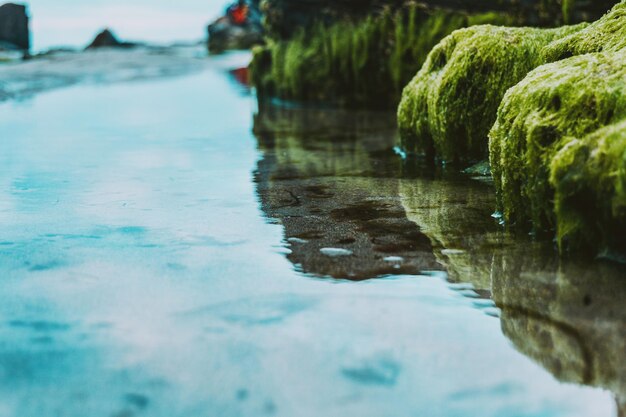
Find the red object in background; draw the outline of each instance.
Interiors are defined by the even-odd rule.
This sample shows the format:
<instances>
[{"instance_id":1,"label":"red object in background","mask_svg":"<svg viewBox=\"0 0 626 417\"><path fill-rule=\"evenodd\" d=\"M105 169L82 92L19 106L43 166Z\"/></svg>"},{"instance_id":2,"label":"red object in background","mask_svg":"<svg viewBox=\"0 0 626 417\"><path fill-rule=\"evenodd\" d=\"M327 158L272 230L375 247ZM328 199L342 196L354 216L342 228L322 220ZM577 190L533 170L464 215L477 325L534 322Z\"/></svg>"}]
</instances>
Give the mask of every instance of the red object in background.
<instances>
[{"instance_id":1,"label":"red object in background","mask_svg":"<svg viewBox=\"0 0 626 417\"><path fill-rule=\"evenodd\" d=\"M248 12L248 6L241 6L237 5L231 9L230 14L231 19L234 24L241 25L245 24L247 22Z\"/></svg>"},{"instance_id":2,"label":"red object in background","mask_svg":"<svg viewBox=\"0 0 626 417\"><path fill-rule=\"evenodd\" d=\"M251 86L250 85L249 75L249 71L247 67L245 67L236 69L230 71L231 73L234 77L237 82L247 87Z\"/></svg>"}]
</instances>

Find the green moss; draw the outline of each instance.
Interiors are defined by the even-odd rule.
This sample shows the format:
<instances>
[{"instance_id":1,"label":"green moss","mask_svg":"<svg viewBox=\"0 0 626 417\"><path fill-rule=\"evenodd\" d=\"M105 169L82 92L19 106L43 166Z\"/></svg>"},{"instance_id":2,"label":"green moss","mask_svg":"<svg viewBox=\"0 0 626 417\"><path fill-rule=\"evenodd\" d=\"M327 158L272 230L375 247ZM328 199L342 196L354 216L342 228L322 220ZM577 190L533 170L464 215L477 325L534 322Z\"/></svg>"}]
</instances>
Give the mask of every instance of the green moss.
<instances>
[{"instance_id":1,"label":"green moss","mask_svg":"<svg viewBox=\"0 0 626 417\"><path fill-rule=\"evenodd\" d=\"M565 144L550 162L550 185L555 189L555 213L557 221L557 238L561 249L616 249L623 251L626 247L626 120L599 130L581 139L572 139Z\"/></svg>"},{"instance_id":2,"label":"green moss","mask_svg":"<svg viewBox=\"0 0 626 417\"><path fill-rule=\"evenodd\" d=\"M618 4L606 15L586 28L578 32L557 41L548 46L544 52L547 62L551 62L577 55L595 52L613 52L618 51L626 47L626 0ZM568 4L573 0L566 0L564 6Z\"/></svg>"},{"instance_id":3,"label":"green moss","mask_svg":"<svg viewBox=\"0 0 626 417\"><path fill-rule=\"evenodd\" d=\"M557 240L562 251L570 249L595 253L608 248L626 253L625 232L626 212L623 174L625 165L624 152L626 145L623 120L626 116L626 1L623 1L604 17L581 31L551 43L542 53L546 60L556 60L572 55L576 55L538 68L506 94L498 111L498 118L490 134L490 158L499 207L508 223L531 227L538 233L556 231Z\"/></svg>"},{"instance_id":4,"label":"green moss","mask_svg":"<svg viewBox=\"0 0 626 417\"><path fill-rule=\"evenodd\" d=\"M497 194L498 207L508 224L531 228L538 234L555 232L561 249L588 250L595 253L601 249L611 248L626 253L625 153L626 146L624 120L626 116L626 1L622 1L595 23L552 30L482 26L456 31L437 45L416 77L405 89L398 116L404 146L408 151L429 152L449 161L480 159L484 154L488 136L490 163Z\"/></svg>"},{"instance_id":5,"label":"green moss","mask_svg":"<svg viewBox=\"0 0 626 417\"><path fill-rule=\"evenodd\" d=\"M377 18L370 17L357 25L347 22L339 23L330 27L318 24L312 31L315 35L303 30L298 31L289 41L281 41L270 44L268 48L271 57L266 68L260 68L253 62L252 68L253 72L267 76L253 79L261 95L269 95L287 99L311 101L332 101L336 100L359 101L376 98L383 101L388 93L384 88L383 80L389 78L389 72L380 70L377 60L377 51L384 49L391 32L391 15L387 13Z\"/></svg>"},{"instance_id":6,"label":"green moss","mask_svg":"<svg viewBox=\"0 0 626 417\"><path fill-rule=\"evenodd\" d=\"M455 32L443 40L434 48L422 68L404 91L398 113L398 117L403 146L407 151L431 153L447 161L477 161L487 156L487 135L496 118L496 111L506 91L524 78L528 72L540 65L577 55L603 51L618 51L626 46L626 1L622 1L601 19L590 25L567 26L559 29L510 28L487 26L477 26ZM573 7L572 0L562 3L565 12Z\"/></svg>"},{"instance_id":7,"label":"green moss","mask_svg":"<svg viewBox=\"0 0 626 417\"><path fill-rule=\"evenodd\" d=\"M402 88L422 65L428 53L438 41L456 29L467 26L472 19L463 14L444 12L429 12L418 6L412 5L400 11L392 12L389 8L378 15L369 17L357 22L341 21L329 26L319 24L308 30L301 29L288 41L272 42L268 47L271 58L266 68L258 68L254 62L251 70L259 75L253 79L261 96L273 96L291 100L329 102L361 107L386 108L394 107L399 101ZM503 22L507 19L494 14L481 16L482 20Z\"/></svg>"},{"instance_id":8,"label":"green moss","mask_svg":"<svg viewBox=\"0 0 626 417\"><path fill-rule=\"evenodd\" d=\"M506 91L525 77L527 73L543 63L542 49L554 40L580 30L584 26L567 27L556 29L512 28L483 25L459 30L442 40L430 53L423 67L404 90L398 113L398 118L403 146L407 151L433 153L446 161L483 160L487 154L487 135L496 118L496 111Z\"/></svg>"},{"instance_id":9,"label":"green moss","mask_svg":"<svg viewBox=\"0 0 626 417\"><path fill-rule=\"evenodd\" d=\"M524 80L507 92L498 111L498 118L490 134L490 160L497 193L499 209L510 224L531 222L536 232L551 231L558 225L561 239L590 228L582 225L573 224L567 206L573 207L567 197L566 185L577 181L581 186L594 180L590 178L584 180L575 174L583 171L572 168L571 175L562 170L567 166L575 166L580 155L573 150L578 149L574 138L582 138L602 127L620 120L626 117L626 50L615 53L599 53L583 55L539 67L528 75ZM593 144L600 144L599 139L582 139L590 153L594 153ZM557 217L554 206L554 184L559 186L560 199L557 203ZM599 221L592 209L585 212L583 216L590 222ZM610 197L605 191L597 190L605 198ZM590 199L580 204L593 206ZM554 160L554 164L551 184L550 171ZM605 175L613 175L608 170Z\"/></svg>"}]
</instances>

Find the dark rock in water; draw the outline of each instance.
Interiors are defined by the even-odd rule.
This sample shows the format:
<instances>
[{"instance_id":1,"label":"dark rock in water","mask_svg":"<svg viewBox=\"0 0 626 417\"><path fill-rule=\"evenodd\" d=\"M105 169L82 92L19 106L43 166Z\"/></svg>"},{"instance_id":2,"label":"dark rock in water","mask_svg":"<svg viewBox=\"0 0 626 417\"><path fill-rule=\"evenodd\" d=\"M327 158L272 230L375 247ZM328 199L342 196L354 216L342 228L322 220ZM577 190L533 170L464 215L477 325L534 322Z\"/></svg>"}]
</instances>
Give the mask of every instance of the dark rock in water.
<instances>
[{"instance_id":1,"label":"dark rock in water","mask_svg":"<svg viewBox=\"0 0 626 417\"><path fill-rule=\"evenodd\" d=\"M0 49L28 51L30 47L29 20L26 10L26 6L10 3L0 6Z\"/></svg>"},{"instance_id":2,"label":"dark rock in water","mask_svg":"<svg viewBox=\"0 0 626 417\"><path fill-rule=\"evenodd\" d=\"M215 21L208 26L208 47L210 52L217 53L228 50L241 49L249 49L264 42L263 34L264 33L261 14L258 7L258 2L254 1L248 4L248 14L245 23L241 24L236 23L226 14Z\"/></svg>"},{"instance_id":3,"label":"dark rock in water","mask_svg":"<svg viewBox=\"0 0 626 417\"><path fill-rule=\"evenodd\" d=\"M136 46L136 44L127 42L122 42L115 36L111 30L105 29L97 35L90 45L86 48L89 49L100 48L105 47L122 48L126 48Z\"/></svg>"}]
</instances>

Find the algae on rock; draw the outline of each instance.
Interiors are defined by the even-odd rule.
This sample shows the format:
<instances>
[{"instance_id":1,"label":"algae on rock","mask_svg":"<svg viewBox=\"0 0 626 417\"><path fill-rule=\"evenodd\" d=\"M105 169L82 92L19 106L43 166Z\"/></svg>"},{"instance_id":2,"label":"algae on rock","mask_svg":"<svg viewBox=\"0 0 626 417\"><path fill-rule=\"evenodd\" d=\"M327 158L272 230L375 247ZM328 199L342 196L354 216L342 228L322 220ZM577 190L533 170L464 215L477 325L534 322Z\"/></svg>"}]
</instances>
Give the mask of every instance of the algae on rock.
<instances>
[{"instance_id":1,"label":"algae on rock","mask_svg":"<svg viewBox=\"0 0 626 417\"><path fill-rule=\"evenodd\" d=\"M550 165L550 185L555 189L555 213L557 221L558 240L561 248L576 249L600 248L604 250L626 253L626 120L619 123L605 127L580 140L574 139L569 142L556 154Z\"/></svg>"},{"instance_id":2,"label":"algae on rock","mask_svg":"<svg viewBox=\"0 0 626 417\"><path fill-rule=\"evenodd\" d=\"M384 108L395 107L400 99L401 90L421 66L432 47L441 39L456 29L468 26L476 21L508 23L508 18L493 13L469 18L466 14L439 11L433 12L414 5L395 12L387 9L380 14L371 16L357 22L340 21L331 25L317 24L308 30L302 29L287 41L273 41L264 49L256 50L252 66L254 81L259 97L276 97L293 100L336 103L355 107Z\"/></svg>"},{"instance_id":3,"label":"algae on rock","mask_svg":"<svg viewBox=\"0 0 626 417\"><path fill-rule=\"evenodd\" d=\"M573 56L596 52L616 52L626 47L626 1L623 1L614 7L610 12L600 19L584 29L554 42L544 49L544 55L547 62L552 62Z\"/></svg>"},{"instance_id":4,"label":"algae on rock","mask_svg":"<svg viewBox=\"0 0 626 417\"><path fill-rule=\"evenodd\" d=\"M449 161L469 161L483 158L488 143L491 168L496 188L498 207L507 223L533 229L537 233L556 233L561 250L571 249L595 252L611 249L626 253L625 168L626 143L622 120L626 119L626 0L594 23L551 30L481 26L457 31L442 41L430 54L423 68L405 90L398 114L404 149L411 151L429 152Z\"/></svg>"},{"instance_id":5,"label":"algae on rock","mask_svg":"<svg viewBox=\"0 0 626 417\"><path fill-rule=\"evenodd\" d=\"M598 53L582 55L539 67L506 93L499 110L497 120L490 134L490 161L497 194L498 206L508 223L530 224L536 232L551 231L558 227L557 236L561 244L569 237L573 247L587 246L596 250L616 230L602 231L613 226L612 214L606 212L611 201L623 193L617 180L620 170L624 171L623 145L624 135L618 128L586 137L598 129L626 118L626 50L614 53ZM623 223L622 208L617 218ZM558 190L555 208L554 187ZM584 190L584 198L576 191ZM606 162L605 157L614 162Z\"/></svg>"},{"instance_id":6,"label":"algae on rock","mask_svg":"<svg viewBox=\"0 0 626 417\"><path fill-rule=\"evenodd\" d=\"M487 136L496 118L497 109L506 91L524 78L531 70L545 62L541 52L550 42L583 29L584 25L553 29L515 28L486 25L457 30L441 41L430 53L423 67L404 90L401 103L398 110L398 120L404 149L411 152L423 152L437 156L446 161L476 161L486 158L488 146Z\"/></svg>"},{"instance_id":7,"label":"algae on rock","mask_svg":"<svg viewBox=\"0 0 626 417\"><path fill-rule=\"evenodd\" d=\"M573 56L595 52L617 52L626 46L626 1L622 1L601 19L589 25L583 24L556 29L510 28L479 26L457 31L441 41L433 50L422 68L404 91L398 113L398 117L403 146L407 151L429 153L447 161L464 160L470 162L485 158L487 153L488 133L495 120L498 107L507 89L515 85L537 66ZM564 2L564 9L570 7L569 2Z\"/></svg>"}]
</instances>

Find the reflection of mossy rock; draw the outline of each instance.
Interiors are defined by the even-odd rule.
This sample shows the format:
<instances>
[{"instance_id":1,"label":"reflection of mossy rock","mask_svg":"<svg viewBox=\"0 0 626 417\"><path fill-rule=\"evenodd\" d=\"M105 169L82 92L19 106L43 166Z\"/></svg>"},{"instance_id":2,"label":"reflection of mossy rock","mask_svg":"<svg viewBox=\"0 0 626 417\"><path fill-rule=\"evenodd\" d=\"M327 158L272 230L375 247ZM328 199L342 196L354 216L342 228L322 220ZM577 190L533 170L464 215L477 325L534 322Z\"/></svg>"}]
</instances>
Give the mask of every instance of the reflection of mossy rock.
<instances>
[{"instance_id":1,"label":"reflection of mossy rock","mask_svg":"<svg viewBox=\"0 0 626 417\"><path fill-rule=\"evenodd\" d=\"M522 222L528 219L537 231L550 230L559 225L559 238L578 236L578 241L571 244L578 246L588 243L595 247L607 237L603 230L614 235L620 230L610 230L617 224L624 224L624 199L619 177L625 163L624 152L626 145L623 129L611 129L586 138L588 134L626 117L626 51L615 53L599 53L578 56L540 67L507 93L498 112L498 119L490 135L490 159L498 196L499 206L508 222ZM560 188L555 220L554 186ZM551 164L553 168L552 185L550 181ZM596 164L580 167L589 161Z\"/></svg>"},{"instance_id":2,"label":"reflection of mossy rock","mask_svg":"<svg viewBox=\"0 0 626 417\"><path fill-rule=\"evenodd\" d=\"M476 290L489 290L493 253L496 248L508 247L511 242L495 221L490 216L493 210L494 198L491 185L467 179L459 181L421 178L414 178L400 181L399 194L408 218L419 226L422 231L429 237L438 259L445 267L452 282L471 282Z\"/></svg>"},{"instance_id":3,"label":"reflection of mossy rock","mask_svg":"<svg viewBox=\"0 0 626 417\"><path fill-rule=\"evenodd\" d=\"M459 30L444 39L432 50L424 66L405 89L398 113L398 120L402 135L404 148L411 151L434 152L445 160L479 160L485 158L487 151L487 135L496 118L496 111L506 91L524 78L529 71L544 63L540 50L552 41L581 29L583 26L569 27L548 30L525 28L510 28L485 25Z\"/></svg>"},{"instance_id":4,"label":"reflection of mossy rock","mask_svg":"<svg viewBox=\"0 0 626 417\"><path fill-rule=\"evenodd\" d=\"M448 272L450 280L471 283L474 289L490 291L496 304L501 310L500 319L504 334L512 341L519 351L535 360L561 381L601 387L613 391L622 410L626 393L626 369L622 364L626 359L626 310L622 308L626 293L626 266L612 263L576 261L561 259L554 254L551 244L531 241L521 236L515 237L488 223L485 212L494 201L491 192L481 192L480 183L468 186L454 182L413 179L401 181L400 196L408 218L419 224L422 231L431 238L436 255ZM459 250L443 252L441 248Z\"/></svg>"},{"instance_id":5,"label":"reflection of mossy rock","mask_svg":"<svg viewBox=\"0 0 626 417\"><path fill-rule=\"evenodd\" d=\"M440 269L432 252L429 239L407 217L397 198L397 178L402 168L401 160L391 151L396 133L393 112L357 112L326 109L296 108L283 108L272 106L261 106L254 122L254 129L262 156L255 174L255 184L264 215L281 222L291 252L286 257L301 271L317 275L360 280L389 275L419 274L423 270Z\"/></svg>"},{"instance_id":6,"label":"reflection of mossy rock","mask_svg":"<svg viewBox=\"0 0 626 417\"><path fill-rule=\"evenodd\" d=\"M562 327L551 321L540 316L536 316L527 311L505 310L501 314L503 334L513 340L519 350L527 356L537 360L559 380L581 384L589 383L589 365L587 359L588 353L575 333L568 332L566 327Z\"/></svg>"},{"instance_id":7,"label":"reflection of mossy rock","mask_svg":"<svg viewBox=\"0 0 626 417\"><path fill-rule=\"evenodd\" d=\"M626 398L626 370L623 365L626 358L626 317L622 304L626 291L625 271L623 266L599 263L589 264L564 261L559 264L550 263L548 258L511 255L495 258L492 276L493 299L502 311L501 320L503 331L520 351L537 361L562 381L602 387L615 393L618 400Z\"/></svg>"}]
</instances>

